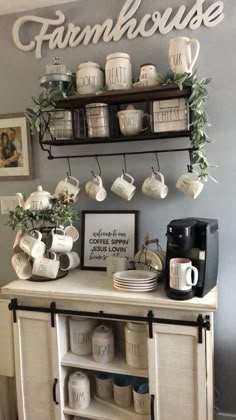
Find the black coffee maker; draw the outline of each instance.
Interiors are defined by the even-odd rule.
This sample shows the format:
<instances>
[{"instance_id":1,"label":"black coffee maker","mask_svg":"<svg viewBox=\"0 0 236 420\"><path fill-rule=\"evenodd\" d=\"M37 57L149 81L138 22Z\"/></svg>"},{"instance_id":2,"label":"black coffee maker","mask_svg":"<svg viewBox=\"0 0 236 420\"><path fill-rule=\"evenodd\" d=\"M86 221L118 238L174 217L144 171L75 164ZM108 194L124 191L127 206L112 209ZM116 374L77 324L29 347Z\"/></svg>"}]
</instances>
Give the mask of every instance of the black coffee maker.
<instances>
[{"instance_id":1,"label":"black coffee maker","mask_svg":"<svg viewBox=\"0 0 236 420\"><path fill-rule=\"evenodd\" d=\"M218 221L213 219L193 218L172 220L167 227L167 238L166 261L165 277L166 283L167 295L171 298L177 300L185 300L190 299L194 296L201 297L205 296L212 288L216 286L218 270L219 248L219 244ZM184 258L192 260L192 265L198 269L198 284L190 290L186 291L177 290L170 287L170 280L169 263L172 258Z\"/></svg>"}]
</instances>

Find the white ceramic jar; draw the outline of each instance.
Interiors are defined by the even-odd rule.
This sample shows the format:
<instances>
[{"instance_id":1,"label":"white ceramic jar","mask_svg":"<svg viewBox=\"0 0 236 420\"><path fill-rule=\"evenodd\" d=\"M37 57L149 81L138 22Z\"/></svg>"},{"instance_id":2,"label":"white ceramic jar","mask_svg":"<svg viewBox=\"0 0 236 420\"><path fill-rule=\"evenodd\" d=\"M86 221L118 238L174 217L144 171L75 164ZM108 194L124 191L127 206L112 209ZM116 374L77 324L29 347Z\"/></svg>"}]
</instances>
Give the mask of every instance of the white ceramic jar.
<instances>
[{"instance_id":1,"label":"white ceramic jar","mask_svg":"<svg viewBox=\"0 0 236 420\"><path fill-rule=\"evenodd\" d=\"M109 137L110 133L109 126L109 120L108 105L104 103L93 103L85 106L86 110L86 118L88 130L88 138L103 137Z\"/></svg>"},{"instance_id":2,"label":"white ceramic jar","mask_svg":"<svg viewBox=\"0 0 236 420\"><path fill-rule=\"evenodd\" d=\"M84 62L79 65L76 75L76 80L77 92L82 95L85 94L96 94L96 92L104 88L104 74L99 65L99 64L92 62Z\"/></svg>"},{"instance_id":3,"label":"white ceramic jar","mask_svg":"<svg viewBox=\"0 0 236 420\"><path fill-rule=\"evenodd\" d=\"M71 352L78 355L88 355L92 354L92 335L93 331L97 324L97 320L75 317L70 317L69 320L70 345Z\"/></svg>"},{"instance_id":4,"label":"white ceramic jar","mask_svg":"<svg viewBox=\"0 0 236 420\"><path fill-rule=\"evenodd\" d=\"M90 404L90 384L88 376L85 372L81 371L77 371L70 375L68 384L69 404L70 408L76 410L82 409L86 409Z\"/></svg>"},{"instance_id":5,"label":"white ceramic jar","mask_svg":"<svg viewBox=\"0 0 236 420\"><path fill-rule=\"evenodd\" d=\"M114 357L114 335L111 329L111 328L108 327L104 325L99 325L101 326L96 327L93 333L92 338L92 343L93 357L96 362L103 363L108 363L112 361Z\"/></svg>"},{"instance_id":6,"label":"white ceramic jar","mask_svg":"<svg viewBox=\"0 0 236 420\"><path fill-rule=\"evenodd\" d=\"M105 73L106 87L110 90L128 89L132 87L132 67L129 55L124 53L114 53L109 55L108 55L106 59Z\"/></svg>"},{"instance_id":7,"label":"white ceramic jar","mask_svg":"<svg viewBox=\"0 0 236 420\"><path fill-rule=\"evenodd\" d=\"M130 322L125 325L125 338L126 354L126 358L127 364L133 367L141 369L146 369L148 366L147 342L148 338L147 329L147 324L134 323Z\"/></svg>"}]
</instances>

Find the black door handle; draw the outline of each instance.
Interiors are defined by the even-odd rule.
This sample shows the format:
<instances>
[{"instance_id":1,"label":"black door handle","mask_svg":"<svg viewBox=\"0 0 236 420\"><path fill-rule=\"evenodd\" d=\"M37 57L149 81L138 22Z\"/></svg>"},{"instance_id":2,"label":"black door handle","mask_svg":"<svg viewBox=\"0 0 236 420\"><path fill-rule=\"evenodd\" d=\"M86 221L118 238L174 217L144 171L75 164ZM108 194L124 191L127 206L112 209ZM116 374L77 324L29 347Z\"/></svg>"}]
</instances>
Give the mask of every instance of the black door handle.
<instances>
[{"instance_id":1,"label":"black door handle","mask_svg":"<svg viewBox=\"0 0 236 420\"><path fill-rule=\"evenodd\" d=\"M151 416L151 420L155 420L155 415L154 404L155 396L153 395L151 395L151 399L150 404L151 405L150 410Z\"/></svg>"},{"instance_id":2,"label":"black door handle","mask_svg":"<svg viewBox=\"0 0 236 420\"><path fill-rule=\"evenodd\" d=\"M56 405L59 405L59 402L57 402L56 397L56 389L58 381L58 380L56 377L54 380L52 394L53 392L53 400Z\"/></svg>"}]
</instances>

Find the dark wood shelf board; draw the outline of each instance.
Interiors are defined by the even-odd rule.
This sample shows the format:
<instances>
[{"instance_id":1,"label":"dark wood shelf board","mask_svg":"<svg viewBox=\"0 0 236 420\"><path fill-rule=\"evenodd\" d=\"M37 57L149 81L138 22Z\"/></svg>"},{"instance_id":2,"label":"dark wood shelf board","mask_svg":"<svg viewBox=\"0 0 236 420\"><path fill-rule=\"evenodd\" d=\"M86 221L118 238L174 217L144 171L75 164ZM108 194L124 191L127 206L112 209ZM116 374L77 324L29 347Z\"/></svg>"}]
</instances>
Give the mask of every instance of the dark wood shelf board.
<instances>
[{"instance_id":1,"label":"dark wood shelf board","mask_svg":"<svg viewBox=\"0 0 236 420\"><path fill-rule=\"evenodd\" d=\"M189 97L191 93L191 88L186 88L181 91L176 84L170 85L165 85L137 88L121 90L109 91L103 92L97 95L79 95L73 96L57 101L56 108L59 109L76 109L84 106L91 103L105 103L111 105L113 105L140 102L144 102L149 100L170 99L178 98Z\"/></svg>"},{"instance_id":2,"label":"dark wood shelf board","mask_svg":"<svg viewBox=\"0 0 236 420\"><path fill-rule=\"evenodd\" d=\"M90 138L68 140L42 141L42 144L52 146L86 145L93 144L103 144L108 143L110 144L119 142L122 143L135 141L158 140L166 139L181 138L185 138L190 137L190 131L186 130L186 131L171 132L153 133L141 137L133 136L127 136L107 138Z\"/></svg>"}]
</instances>

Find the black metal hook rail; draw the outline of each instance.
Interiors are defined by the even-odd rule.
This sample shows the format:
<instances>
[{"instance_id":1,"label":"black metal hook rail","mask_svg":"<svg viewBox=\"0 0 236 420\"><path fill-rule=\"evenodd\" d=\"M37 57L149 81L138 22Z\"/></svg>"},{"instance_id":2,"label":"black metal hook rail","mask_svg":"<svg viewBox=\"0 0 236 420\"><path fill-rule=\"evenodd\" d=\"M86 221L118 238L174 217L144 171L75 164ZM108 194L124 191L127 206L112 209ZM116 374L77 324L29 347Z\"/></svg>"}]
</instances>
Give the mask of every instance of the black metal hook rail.
<instances>
[{"instance_id":1,"label":"black metal hook rail","mask_svg":"<svg viewBox=\"0 0 236 420\"><path fill-rule=\"evenodd\" d=\"M93 157L97 159L97 158L104 157L128 156L134 155L153 154L168 153L185 152L185 151L189 153L190 154L196 150L196 148L191 147L189 148L166 149L156 150L151 150L128 152L107 153L97 154L76 155L66 155L54 156L49 152L51 151L47 150L49 154L48 158L49 160L62 159L70 159L77 158L75 159L85 158L89 158Z\"/></svg>"}]
</instances>

